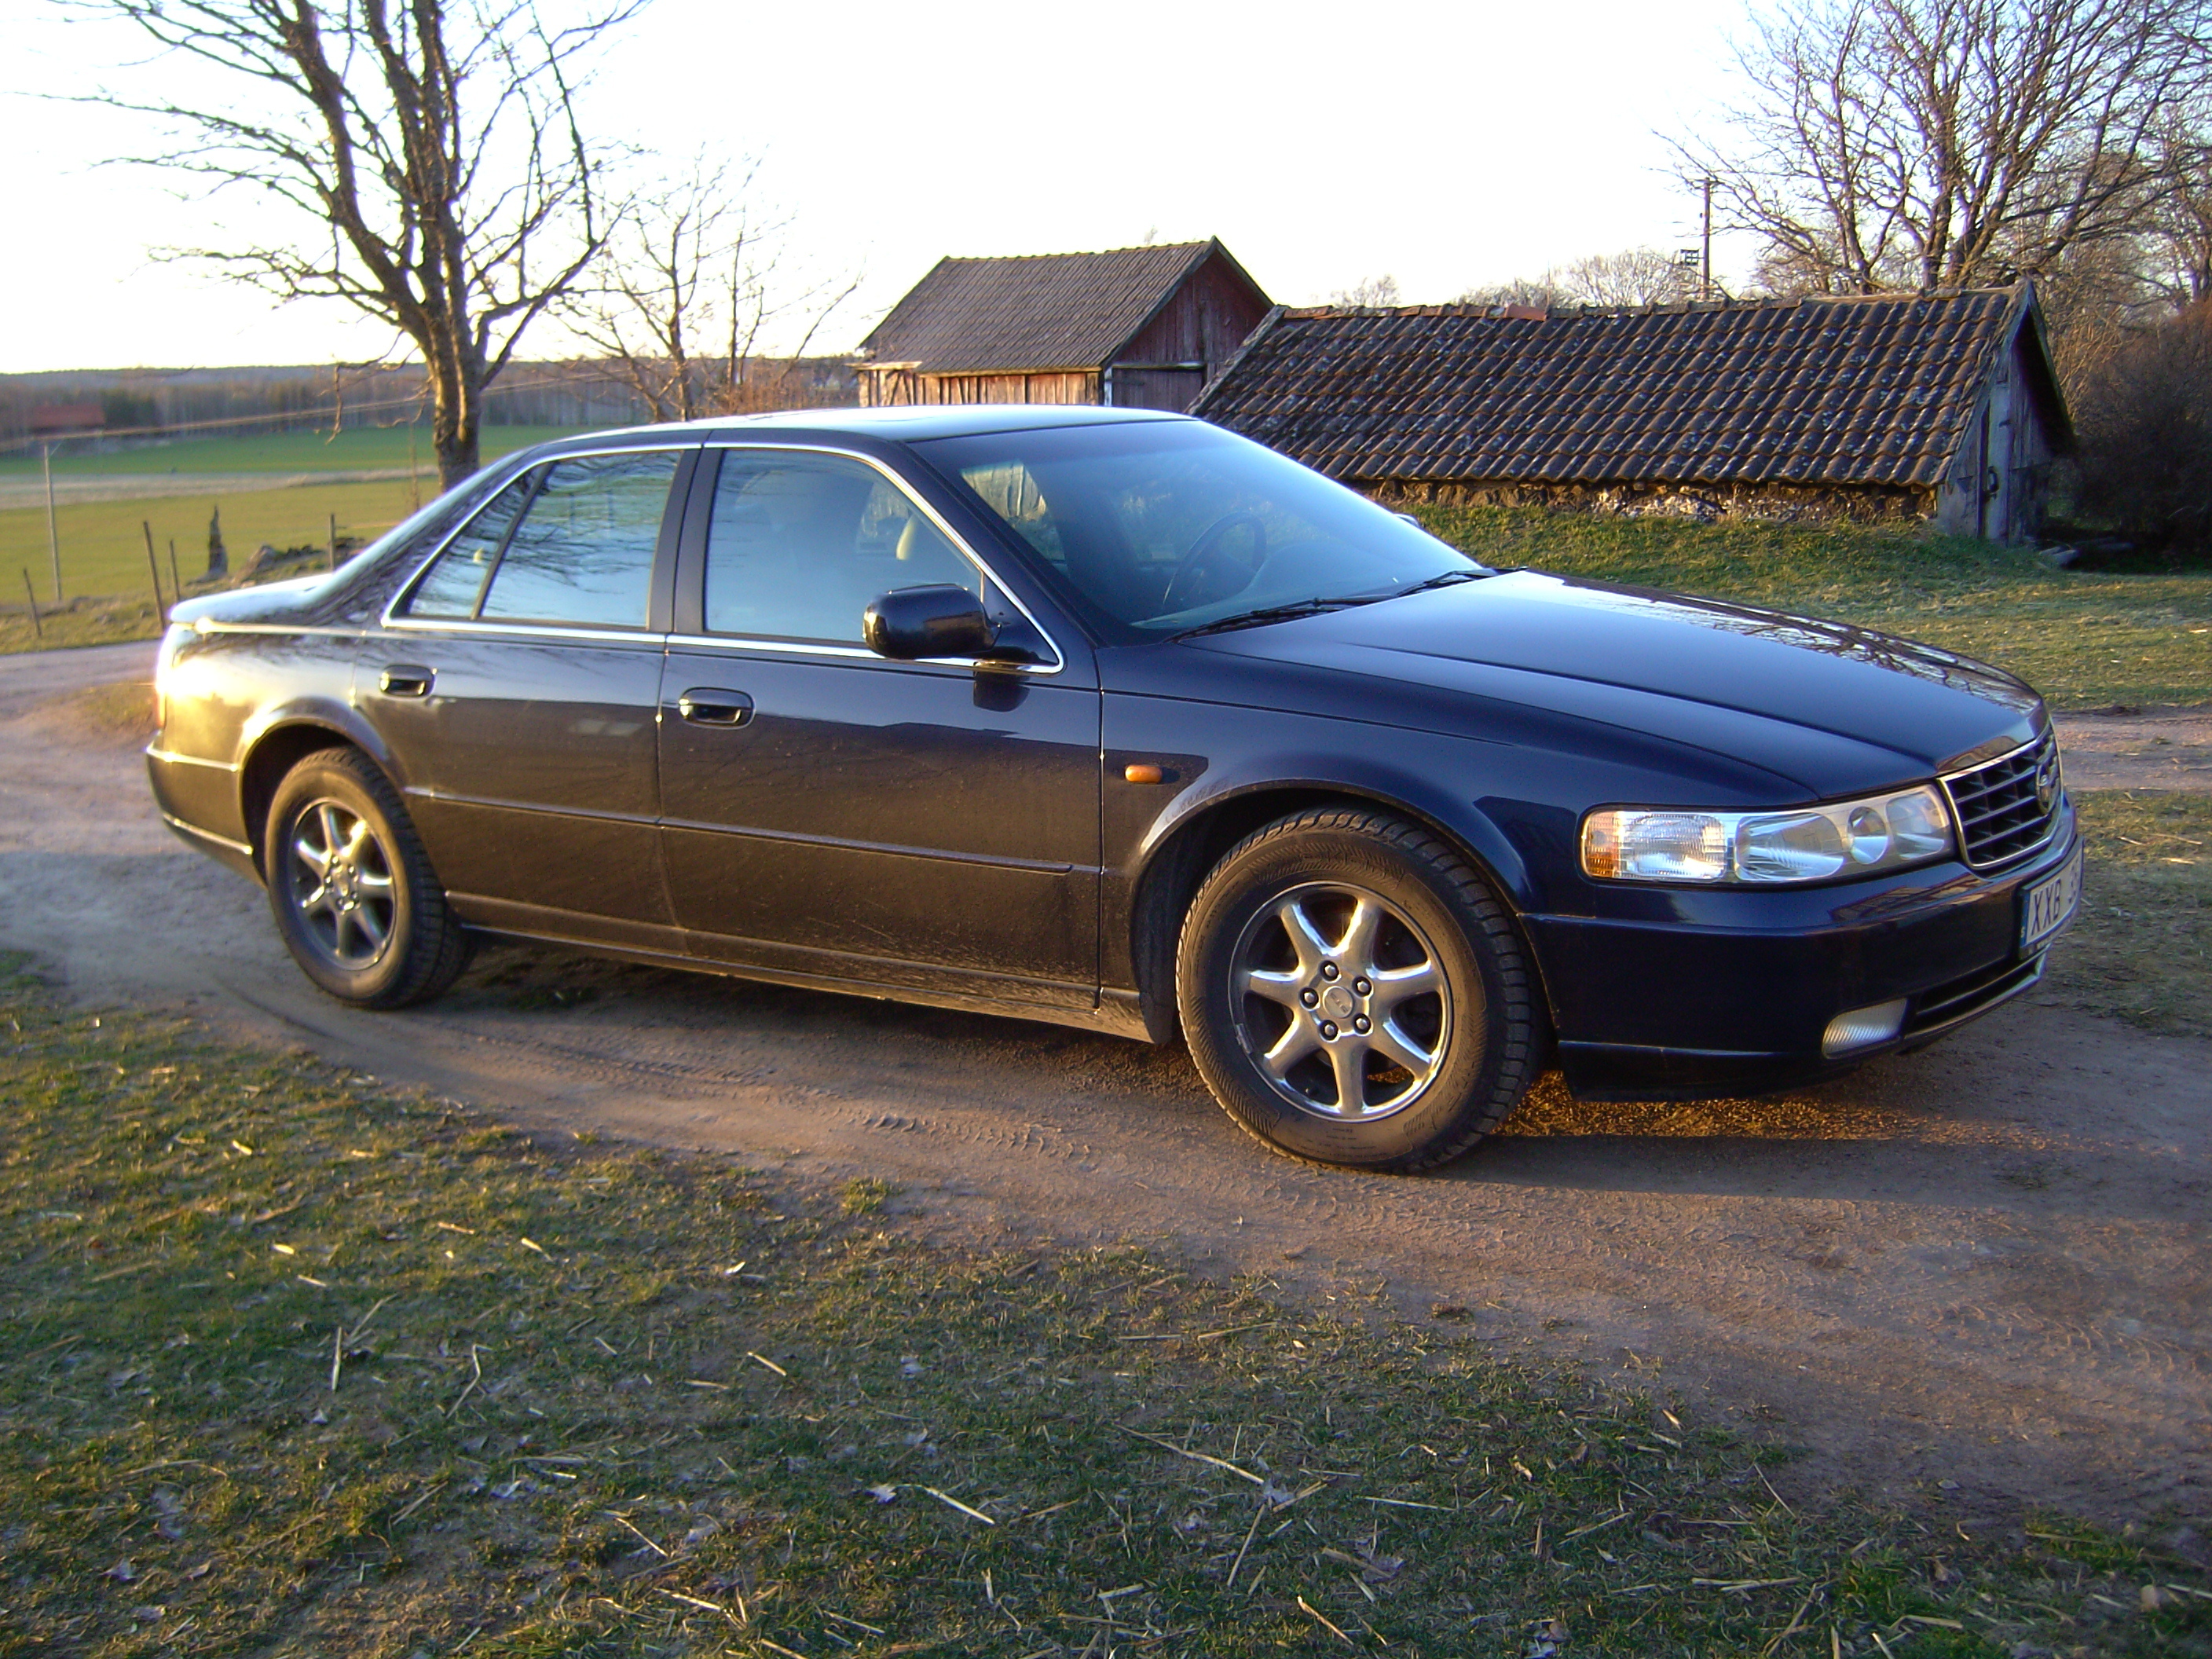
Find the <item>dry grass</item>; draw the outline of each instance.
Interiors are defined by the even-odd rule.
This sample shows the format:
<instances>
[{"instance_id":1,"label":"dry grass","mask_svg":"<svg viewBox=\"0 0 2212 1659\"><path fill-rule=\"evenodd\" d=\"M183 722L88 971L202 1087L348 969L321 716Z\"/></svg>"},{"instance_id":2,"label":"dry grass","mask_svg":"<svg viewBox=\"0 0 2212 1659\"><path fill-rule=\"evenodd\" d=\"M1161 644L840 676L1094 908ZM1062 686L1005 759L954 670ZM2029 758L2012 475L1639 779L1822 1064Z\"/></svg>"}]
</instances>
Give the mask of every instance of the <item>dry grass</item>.
<instances>
[{"instance_id":1,"label":"dry grass","mask_svg":"<svg viewBox=\"0 0 2212 1659\"><path fill-rule=\"evenodd\" d=\"M2050 994L2150 1030L2212 1037L2212 795L2155 791L2075 792L2087 846L2082 906L2072 927L2055 951L2046 986Z\"/></svg>"},{"instance_id":2,"label":"dry grass","mask_svg":"<svg viewBox=\"0 0 2212 1659\"><path fill-rule=\"evenodd\" d=\"M1135 1250L973 1255L923 1247L881 1230L896 1196L878 1182L814 1192L701 1158L534 1143L454 1108L298 1062L213 1048L176 1024L66 1010L16 969L0 975L0 1074L9 1102L0 1191L0 1652L47 1655L985 1655L1373 1653L1818 1656L2212 1653L2212 1583L2159 1547L2057 1522L1960 1528L1834 1497L1815 1510L1780 1502L1761 1464L1778 1458L1661 1401L1599 1395L1516 1369L1464 1309L1409 1327L1354 1297L1318 1313L1255 1283L1204 1284Z\"/></svg>"},{"instance_id":3,"label":"dry grass","mask_svg":"<svg viewBox=\"0 0 2212 1659\"><path fill-rule=\"evenodd\" d=\"M47 609L42 598L36 623L28 608L19 601L10 608L0 605L0 654L159 639L163 624L152 603L149 591L144 599L92 600L80 599L58 611Z\"/></svg>"}]
</instances>

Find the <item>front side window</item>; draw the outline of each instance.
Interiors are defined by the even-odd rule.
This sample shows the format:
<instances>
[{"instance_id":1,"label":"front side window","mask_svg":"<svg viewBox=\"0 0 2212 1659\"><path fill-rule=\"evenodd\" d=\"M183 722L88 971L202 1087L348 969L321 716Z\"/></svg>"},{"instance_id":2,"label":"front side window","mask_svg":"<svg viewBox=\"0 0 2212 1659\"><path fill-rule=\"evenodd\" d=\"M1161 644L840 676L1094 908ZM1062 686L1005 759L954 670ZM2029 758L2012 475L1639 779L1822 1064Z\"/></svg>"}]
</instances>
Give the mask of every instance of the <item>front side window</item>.
<instances>
[{"instance_id":1,"label":"front side window","mask_svg":"<svg viewBox=\"0 0 2212 1659\"><path fill-rule=\"evenodd\" d=\"M856 645L862 641L862 617L870 602L890 589L933 584L963 586L990 604L981 574L904 492L873 468L848 457L805 452L732 449L723 453L710 519L705 572L704 623L711 633Z\"/></svg>"},{"instance_id":2,"label":"front side window","mask_svg":"<svg viewBox=\"0 0 2212 1659\"><path fill-rule=\"evenodd\" d=\"M1387 598L1419 584L1483 570L1474 561L1372 501L1257 444L1194 421L1143 422L1029 429L922 441L914 447L1017 534L1060 591L1110 640L1156 638L1268 607Z\"/></svg>"}]
</instances>

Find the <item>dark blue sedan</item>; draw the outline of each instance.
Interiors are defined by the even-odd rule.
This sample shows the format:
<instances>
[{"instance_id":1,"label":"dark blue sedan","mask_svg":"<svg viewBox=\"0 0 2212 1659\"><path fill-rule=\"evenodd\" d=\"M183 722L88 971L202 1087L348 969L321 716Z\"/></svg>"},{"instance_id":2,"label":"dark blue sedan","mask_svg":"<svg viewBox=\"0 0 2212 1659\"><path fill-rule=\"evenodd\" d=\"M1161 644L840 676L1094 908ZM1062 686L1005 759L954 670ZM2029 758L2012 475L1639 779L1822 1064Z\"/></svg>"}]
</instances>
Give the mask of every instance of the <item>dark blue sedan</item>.
<instances>
[{"instance_id":1,"label":"dark blue sedan","mask_svg":"<svg viewBox=\"0 0 2212 1659\"><path fill-rule=\"evenodd\" d=\"M651 963L1048 1020L1189 1047L1207 1084L1237 1121L1280 1150L1316 1160L1409 1170L1455 1158L1505 1116L1547 1064L1590 1099L1753 1091L1815 1079L1952 1029L2031 986L2077 900L2081 855L2051 724L2033 690L1997 670L1882 635L1765 611L1486 567L1359 495L1206 422L1130 410L987 407L807 413L627 431L549 444L497 463L328 575L182 604L161 648L153 789L177 832L265 885L277 928L305 972L342 1000L392 1009L439 994L484 933L544 939Z\"/></svg>"}]
</instances>

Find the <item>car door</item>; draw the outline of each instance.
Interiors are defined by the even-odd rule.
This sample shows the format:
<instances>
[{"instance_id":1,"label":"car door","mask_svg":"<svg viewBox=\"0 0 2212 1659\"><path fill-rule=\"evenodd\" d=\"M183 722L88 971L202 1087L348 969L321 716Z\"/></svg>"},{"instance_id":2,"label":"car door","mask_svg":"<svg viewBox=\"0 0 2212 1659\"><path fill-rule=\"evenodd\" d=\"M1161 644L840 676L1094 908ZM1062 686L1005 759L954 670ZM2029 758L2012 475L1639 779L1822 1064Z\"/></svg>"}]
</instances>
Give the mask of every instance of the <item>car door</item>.
<instances>
[{"instance_id":1,"label":"car door","mask_svg":"<svg viewBox=\"0 0 2212 1659\"><path fill-rule=\"evenodd\" d=\"M532 933L679 951L659 863L655 721L675 553L672 493L678 502L697 451L665 447L562 457L528 471L485 505L400 597L356 674L361 699L390 748L404 793L441 879L465 921Z\"/></svg>"},{"instance_id":2,"label":"car door","mask_svg":"<svg viewBox=\"0 0 2212 1659\"><path fill-rule=\"evenodd\" d=\"M664 685L660 745L665 856L675 915L696 955L790 976L890 986L962 1000L1091 1007L1097 987L1098 695L1088 665L1063 656L937 517L884 467L859 455L801 448L742 447L708 452L694 487L678 614L697 629L672 637ZM1024 666L884 660L860 644L863 610L882 591L939 582L968 586L1012 629L1033 635L1042 661Z\"/></svg>"}]
</instances>

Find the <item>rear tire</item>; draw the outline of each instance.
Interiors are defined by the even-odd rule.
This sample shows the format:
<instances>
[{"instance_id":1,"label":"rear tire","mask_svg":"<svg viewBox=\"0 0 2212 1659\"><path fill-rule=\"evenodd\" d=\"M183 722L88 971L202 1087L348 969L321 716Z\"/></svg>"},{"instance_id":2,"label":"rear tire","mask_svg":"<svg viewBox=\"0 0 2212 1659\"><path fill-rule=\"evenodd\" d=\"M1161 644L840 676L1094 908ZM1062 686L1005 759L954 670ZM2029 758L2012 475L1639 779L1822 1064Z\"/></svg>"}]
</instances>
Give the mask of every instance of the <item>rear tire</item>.
<instances>
[{"instance_id":1,"label":"rear tire","mask_svg":"<svg viewBox=\"0 0 2212 1659\"><path fill-rule=\"evenodd\" d=\"M356 749L335 748L311 753L285 775L271 802L264 847L267 892L278 932L304 973L327 994L358 1007L388 1010L426 1000L444 991L465 968L473 948L470 934L457 923L397 791L379 768Z\"/></svg>"},{"instance_id":2,"label":"rear tire","mask_svg":"<svg viewBox=\"0 0 2212 1659\"><path fill-rule=\"evenodd\" d=\"M1231 849L1201 884L1186 916L1176 960L1178 1006L1194 1060L1217 1099L1243 1127L1279 1151L1310 1161L1401 1172L1431 1168L1457 1158L1512 1112L1539 1073L1543 1043L1525 952L1504 905L1453 848L1425 829L1386 813L1322 808L1262 827Z\"/></svg>"}]
</instances>

